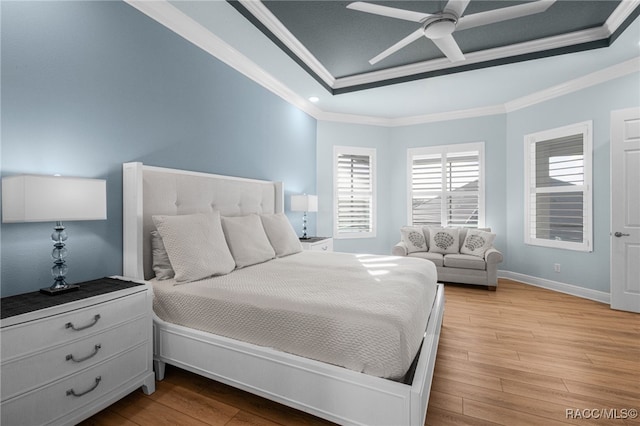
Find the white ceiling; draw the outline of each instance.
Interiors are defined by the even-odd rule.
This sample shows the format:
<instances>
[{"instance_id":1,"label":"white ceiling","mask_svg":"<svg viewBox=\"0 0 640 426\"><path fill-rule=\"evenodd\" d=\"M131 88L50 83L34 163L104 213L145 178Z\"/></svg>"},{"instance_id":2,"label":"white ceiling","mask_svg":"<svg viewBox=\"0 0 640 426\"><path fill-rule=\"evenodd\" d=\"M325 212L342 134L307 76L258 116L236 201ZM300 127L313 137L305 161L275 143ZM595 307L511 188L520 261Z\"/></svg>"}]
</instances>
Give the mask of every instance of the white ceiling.
<instances>
[{"instance_id":1,"label":"white ceiling","mask_svg":"<svg viewBox=\"0 0 640 426\"><path fill-rule=\"evenodd\" d=\"M319 119L388 125L430 121L445 114L452 116L471 111L497 111L514 101L543 91L556 90L566 83L624 63L624 70L640 71L640 18L636 19L610 47L447 75L337 95L331 94L261 32L225 1L153 1L125 0L130 4L310 114ZM311 95L321 98L317 104L312 104L307 100Z\"/></svg>"}]
</instances>

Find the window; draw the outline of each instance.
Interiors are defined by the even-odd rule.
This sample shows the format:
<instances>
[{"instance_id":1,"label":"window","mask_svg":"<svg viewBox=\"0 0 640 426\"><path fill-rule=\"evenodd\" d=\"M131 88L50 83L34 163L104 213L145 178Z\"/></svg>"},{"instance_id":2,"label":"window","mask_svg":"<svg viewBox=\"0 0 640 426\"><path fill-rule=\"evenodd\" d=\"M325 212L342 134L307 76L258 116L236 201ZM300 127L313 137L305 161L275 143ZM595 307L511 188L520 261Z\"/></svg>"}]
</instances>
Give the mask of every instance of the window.
<instances>
[{"instance_id":1,"label":"window","mask_svg":"<svg viewBox=\"0 0 640 426\"><path fill-rule=\"evenodd\" d=\"M359 238L376 236L375 203L375 192L376 188L375 177L375 148L340 147L335 146L334 151L334 238Z\"/></svg>"},{"instance_id":2,"label":"window","mask_svg":"<svg viewBox=\"0 0 640 426\"><path fill-rule=\"evenodd\" d=\"M430 225L476 227L484 227L484 142L476 143L408 149L409 193L409 223L415 225Z\"/></svg>"},{"instance_id":3,"label":"window","mask_svg":"<svg viewBox=\"0 0 640 426\"><path fill-rule=\"evenodd\" d=\"M590 121L525 136L525 243L535 245L591 252L592 227L591 206L591 170L592 124Z\"/></svg>"}]
</instances>

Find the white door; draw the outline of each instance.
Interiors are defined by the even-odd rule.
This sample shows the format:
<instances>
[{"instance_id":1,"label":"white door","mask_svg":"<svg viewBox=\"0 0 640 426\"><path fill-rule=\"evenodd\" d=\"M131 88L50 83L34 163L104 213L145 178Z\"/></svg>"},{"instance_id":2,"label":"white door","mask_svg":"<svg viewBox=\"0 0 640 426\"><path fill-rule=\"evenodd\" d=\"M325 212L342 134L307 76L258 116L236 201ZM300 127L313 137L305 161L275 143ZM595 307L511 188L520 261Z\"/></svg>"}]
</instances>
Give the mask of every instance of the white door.
<instances>
[{"instance_id":1,"label":"white door","mask_svg":"<svg viewBox=\"0 0 640 426\"><path fill-rule=\"evenodd\" d=\"M614 111L611 114L611 215L611 308L635 312L640 312L640 107Z\"/></svg>"}]
</instances>

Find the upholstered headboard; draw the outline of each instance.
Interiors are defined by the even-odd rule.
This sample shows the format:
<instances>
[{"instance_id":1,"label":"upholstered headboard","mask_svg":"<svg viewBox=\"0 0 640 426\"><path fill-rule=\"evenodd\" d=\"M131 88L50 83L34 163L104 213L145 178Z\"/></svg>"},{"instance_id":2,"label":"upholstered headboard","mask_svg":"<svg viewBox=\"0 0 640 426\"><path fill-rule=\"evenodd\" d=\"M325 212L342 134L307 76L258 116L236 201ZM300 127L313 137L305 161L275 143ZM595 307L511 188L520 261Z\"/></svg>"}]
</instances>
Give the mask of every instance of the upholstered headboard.
<instances>
[{"instance_id":1,"label":"upholstered headboard","mask_svg":"<svg viewBox=\"0 0 640 426\"><path fill-rule=\"evenodd\" d=\"M234 216L255 213L275 213L284 211L283 186L281 182L274 182L148 166L138 162L123 163L123 274L128 277L140 279L151 279L154 275L152 268L150 233L155 227L151 219L153 215L175 215L207 212L218 210L224 216Z\"/></svg>"}]
</instances>

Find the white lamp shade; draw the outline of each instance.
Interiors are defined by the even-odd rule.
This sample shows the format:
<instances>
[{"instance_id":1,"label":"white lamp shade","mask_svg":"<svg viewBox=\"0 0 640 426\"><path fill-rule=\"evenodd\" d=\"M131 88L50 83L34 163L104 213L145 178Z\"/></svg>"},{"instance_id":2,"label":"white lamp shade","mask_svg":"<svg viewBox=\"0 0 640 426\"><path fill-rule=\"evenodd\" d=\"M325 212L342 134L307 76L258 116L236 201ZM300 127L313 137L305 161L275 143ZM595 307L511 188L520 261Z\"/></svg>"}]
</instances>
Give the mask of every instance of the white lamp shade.
<instances>
[{"instance_id":1,"label":"white lamp shade","mask_svg":"<svg viewBox=\"0 0 640 426\"><path fill-rule=\"evenodd\" d=\"M2 222L38 222L88 220L106 220L106 180L39 175L18 175L2 178Z\"/></svg>"},{"instance_id":2,"label":"white lamp shade","mask_svg":"<svg viewBox=\"0 0 640 426\"><path fill-rule=\"evenodd\" d=\"M291 196L291 211L318 212L318 200L317 196L313 195L305 195L295 195Z\"/></svg>"}]
</instances>

